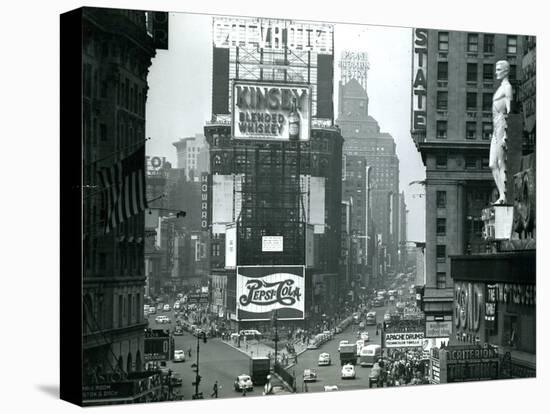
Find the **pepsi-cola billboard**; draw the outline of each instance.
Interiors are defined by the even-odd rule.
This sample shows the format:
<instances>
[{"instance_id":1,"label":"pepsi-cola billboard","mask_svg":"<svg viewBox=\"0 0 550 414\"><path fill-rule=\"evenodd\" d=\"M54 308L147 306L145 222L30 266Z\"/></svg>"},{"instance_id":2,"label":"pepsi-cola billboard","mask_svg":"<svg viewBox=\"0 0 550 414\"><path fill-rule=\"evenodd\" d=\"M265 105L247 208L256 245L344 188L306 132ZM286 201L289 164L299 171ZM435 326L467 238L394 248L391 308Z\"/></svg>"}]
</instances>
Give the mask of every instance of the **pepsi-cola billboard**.
<instances>
[{"instance_id":1,"label":"pepsi-cola billboard","mask_svg":"<svg viewBox=\"0 0 550 414\"><path fill-rule=\"evenodd\" d=\"M304 295L305 273L304 266L237 266L236 304L237 319L243 321L272 320L273 311L277 310L277 319L282 320L304 320L304 305L305 299Z\"/></svg>"}]
</instances>

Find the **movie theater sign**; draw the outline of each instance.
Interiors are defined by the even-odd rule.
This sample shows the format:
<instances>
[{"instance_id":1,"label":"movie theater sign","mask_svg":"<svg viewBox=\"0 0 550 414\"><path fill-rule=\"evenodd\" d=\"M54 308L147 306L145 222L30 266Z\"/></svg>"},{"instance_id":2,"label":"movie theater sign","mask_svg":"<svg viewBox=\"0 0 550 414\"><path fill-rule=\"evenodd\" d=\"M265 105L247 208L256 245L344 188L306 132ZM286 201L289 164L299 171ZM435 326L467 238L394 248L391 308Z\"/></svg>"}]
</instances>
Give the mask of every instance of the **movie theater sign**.
<instances>
[{"instance_id":1,"label":"movie theater sign","mask_svg":"<svg viewBox=\"0 0 550 414\"><path fill-rule=\"evenodd\" d=\"M395 333L385 333L384 340L384 344L386 348L418 347L422 346L424 338L424 332L397 332Z\"/></svg>"}]
</instances>

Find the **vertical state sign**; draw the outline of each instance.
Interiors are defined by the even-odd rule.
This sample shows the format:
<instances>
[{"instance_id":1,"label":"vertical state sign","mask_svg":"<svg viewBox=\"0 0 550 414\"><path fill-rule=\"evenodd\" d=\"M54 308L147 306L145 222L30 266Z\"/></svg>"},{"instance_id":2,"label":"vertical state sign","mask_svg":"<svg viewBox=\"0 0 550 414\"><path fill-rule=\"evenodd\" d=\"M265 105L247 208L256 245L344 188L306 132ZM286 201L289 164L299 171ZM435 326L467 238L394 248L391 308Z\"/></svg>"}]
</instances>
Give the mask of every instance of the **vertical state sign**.
<instances>
[{"instance_id":1,"label":"vertical state sign","mask_svg":"<svg viewBox=\"0 0 550 414\"><path fill-rule=\"evenodd\" d=\"M413 50L412 81L411 130L412 134L425 134L427 122L427 79L428 57L428 29L415 28L413 31Z\"/></svg>"},{"instance_id":2,"label":"vertical state sign","mask_svg":"<svg viewBox=\"0 0 550 414\"><path fill-rule=\"evenodd\" d=\"M255 139L309 141L311 125L311 87L305 84L283 84L235 81L233 85L232 122L232 129L234 138L241 139Z\"/></svg>"},{"instance_id":3,"label":"vertical state sign","mask_svg":"<svg viewBox=\"0 0 550 414\"><path fill-rule=\"evenodd\" d=\"M304 298L305 273L304 266L237 266L236 302L237 320L243 321L271 320L273 311L277 310L277 319L282 320L304 320Z\"/></svg>"}]
</instances>

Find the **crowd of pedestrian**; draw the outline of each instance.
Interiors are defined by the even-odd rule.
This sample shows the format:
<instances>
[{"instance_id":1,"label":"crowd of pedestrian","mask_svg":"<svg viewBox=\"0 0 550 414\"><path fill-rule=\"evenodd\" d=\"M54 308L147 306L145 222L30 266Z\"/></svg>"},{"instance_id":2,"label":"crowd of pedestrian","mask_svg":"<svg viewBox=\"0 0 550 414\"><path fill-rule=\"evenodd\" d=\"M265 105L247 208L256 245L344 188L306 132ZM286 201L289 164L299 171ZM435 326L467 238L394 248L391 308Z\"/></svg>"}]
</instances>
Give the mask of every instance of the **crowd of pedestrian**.
<instances>
[{"instance_id":1,"label":"crowd of pedestrian","mask_svg":"<svg viewBox=\"0 0 550 414\"><path fill-rule=\"evenodd\" d=\"M428 362L423 356L422 351L407 351L407 352L393 351L375 363L371 371L371 376L369 380L369 387L375 385L378 387L384 387L416 385L428 384Z\"/></svg>"}]
</instances>

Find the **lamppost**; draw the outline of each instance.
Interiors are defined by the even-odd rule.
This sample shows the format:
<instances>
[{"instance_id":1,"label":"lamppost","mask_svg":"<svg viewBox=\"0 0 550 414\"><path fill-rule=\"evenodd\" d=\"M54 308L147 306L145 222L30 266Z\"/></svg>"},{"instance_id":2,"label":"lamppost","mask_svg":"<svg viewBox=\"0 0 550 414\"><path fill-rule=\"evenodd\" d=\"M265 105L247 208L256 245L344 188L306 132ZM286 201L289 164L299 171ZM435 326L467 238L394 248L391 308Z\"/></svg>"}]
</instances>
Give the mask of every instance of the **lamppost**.
<instances>
[{"instance_id":1,"label":"lamppost","mask_svg":"<svg viewBox=\"0 0 550 414\"><path fill-rule=\"evenodd\" d=\"M272 319L274 326L275 330L274 343L274 348L275 358L274 367L277 363L278 345L279 338L278 335L278 330L277 319L278 315L277 314L277 310L276 310L274 311L273 312L273 319Z\"/></svg>"},{"instance_id":2,"label":"lamppost","mask_svg":"<svg viewBox=\"0 0 550 414\"><path fill-rule=\"evenodd\" d=\"M199 364L200 342L201 337L204 343L208 342L207 341L205 332L200 332L197 336L196 363L192 364L191 366L196 374L195 381L191 384L195 386L195 393L192 397L192 399L203 399L202 393L199 393L198 388L199 390L199 385L201 381L201 377L199 374Z\"/></svg>"}]
</instances>

